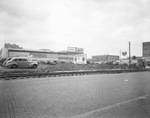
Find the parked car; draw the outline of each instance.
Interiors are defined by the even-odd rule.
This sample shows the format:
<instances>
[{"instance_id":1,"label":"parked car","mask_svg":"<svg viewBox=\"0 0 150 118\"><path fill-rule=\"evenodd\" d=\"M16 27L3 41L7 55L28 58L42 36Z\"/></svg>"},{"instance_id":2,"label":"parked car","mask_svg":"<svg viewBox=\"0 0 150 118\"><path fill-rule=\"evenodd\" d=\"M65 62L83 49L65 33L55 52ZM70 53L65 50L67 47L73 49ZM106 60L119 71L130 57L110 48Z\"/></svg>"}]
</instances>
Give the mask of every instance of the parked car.
<instances>
[{"instance_id":1,"label":"parked car","mask_svg":"<svg viewBox=\"0 0 150 118\"><path fill-rule=\"evenodd\" d=\"M0 65L2 65L6 59L7 58L1 58L0 61Z\"/></svg>"},{"instance_id":2,"label":"parked car","mask_svg":"<svg viewBox=\"0 0 150 118\"><path fill-rule=\"evenodd\" d=\"M4 66L8 60L9 62L9 60L13 58L11 57L9 57L4 60L6 61L3 61L2 65Z\"/></svg>"},{"instance_id":3,"label":"parked car","mask_svg":"<svg viewBox=\"0 0 150 118\"><path fill-rule=\"evenodd\" d=\"M30 58L24 57L14 57L6 59L4 63L3 62L3 66L12 68L23 67L28 67L37 68L38 64L38 62L36 61L31 60Z\"/></svg>"},{"instance_id":4,"label":"parked car","mask_svg":"<svg viewBox=\"0 0 150 118\"><path fill-rule=\"evenodd\" d=\"M0 61L0 63L2 63L7 59L5 58L1 58Z\"/></svg>"}]
</instances>

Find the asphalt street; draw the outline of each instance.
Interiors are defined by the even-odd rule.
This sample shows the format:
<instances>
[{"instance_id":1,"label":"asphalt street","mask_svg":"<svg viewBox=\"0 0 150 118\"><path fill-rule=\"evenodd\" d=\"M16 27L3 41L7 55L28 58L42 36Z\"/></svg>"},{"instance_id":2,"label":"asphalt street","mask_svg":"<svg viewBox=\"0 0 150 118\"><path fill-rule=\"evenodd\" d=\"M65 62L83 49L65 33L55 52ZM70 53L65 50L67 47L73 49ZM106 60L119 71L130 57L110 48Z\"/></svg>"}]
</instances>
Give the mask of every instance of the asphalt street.
<instances>
[{"instance_id":1,"label":"asphalt street","mask_svg":"<svg viewBox=\"0 0 150 118\"><path fill-rule=\"evenodd\" d=\"M150 116L150 72L140 72L136 73L130 73L98 75L93 75L71 76L58 77L40 78L21 79L13 80L0 80L0 118L149 118Z\"/></svg>"}]
</instances>

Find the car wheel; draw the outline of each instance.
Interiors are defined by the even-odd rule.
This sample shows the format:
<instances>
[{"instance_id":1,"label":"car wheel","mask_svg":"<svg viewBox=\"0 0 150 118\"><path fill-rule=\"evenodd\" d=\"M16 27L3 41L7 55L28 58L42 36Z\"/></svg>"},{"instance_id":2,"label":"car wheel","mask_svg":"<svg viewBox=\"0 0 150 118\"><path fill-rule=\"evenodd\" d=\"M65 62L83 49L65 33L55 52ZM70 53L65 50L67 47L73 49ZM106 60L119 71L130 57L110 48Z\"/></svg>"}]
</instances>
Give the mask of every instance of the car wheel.
<instances>
[{"instance_id":1,"label":"car wheel","mask_svg":"<svg viewBox=\"0 0 150 118\"><path fill-rule=\"evenodd\" d=\"M17 68L17 65L16 64L13 64L11 68L15 68L13 69Z\"/></svg>"},{"instance_id":2,"label":"car wheel","mask_svg":"<svg viewBox=\"0 0 150 118\"><path fill-rule=\"evenodd\" d=\"M37 65L35 64L34 63L33 68L37 68Z\"/></svg>"}]
</instances>

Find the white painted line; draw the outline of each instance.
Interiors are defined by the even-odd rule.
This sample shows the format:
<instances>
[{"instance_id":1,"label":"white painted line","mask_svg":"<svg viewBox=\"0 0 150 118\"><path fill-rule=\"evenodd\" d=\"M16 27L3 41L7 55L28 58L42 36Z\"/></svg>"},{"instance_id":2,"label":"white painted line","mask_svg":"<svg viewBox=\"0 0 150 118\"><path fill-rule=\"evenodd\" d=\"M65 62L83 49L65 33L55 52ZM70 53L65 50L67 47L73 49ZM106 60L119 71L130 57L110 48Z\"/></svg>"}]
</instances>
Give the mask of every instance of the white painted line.
<instances>
[{"instance_id":1,"label":"white painted line","mask_svg":"<svg viewBox=\"0 0 150 118\"><path fill-rule=\"evenodd\" d=\"M97 112L101 112L112 108L116 107L120 105L122 105L135 101L142 99L146 99L146 97L150 96L150 94L148 94L146 95L135 98L134 98L124 101L108 106L104 107L94 110L81 114L71 117L69 118L83 118L93 114L93 113Z\"/></svg>"},{"instance_id":2,"label":"white painted line","mask_svg":"<svg viewBox=\"0 0 150 118\"><path fill-rule=\"evenodd\" d=\"M127 79L123 80L127 82L129 80Z\"/></svg>"}]
</instances>

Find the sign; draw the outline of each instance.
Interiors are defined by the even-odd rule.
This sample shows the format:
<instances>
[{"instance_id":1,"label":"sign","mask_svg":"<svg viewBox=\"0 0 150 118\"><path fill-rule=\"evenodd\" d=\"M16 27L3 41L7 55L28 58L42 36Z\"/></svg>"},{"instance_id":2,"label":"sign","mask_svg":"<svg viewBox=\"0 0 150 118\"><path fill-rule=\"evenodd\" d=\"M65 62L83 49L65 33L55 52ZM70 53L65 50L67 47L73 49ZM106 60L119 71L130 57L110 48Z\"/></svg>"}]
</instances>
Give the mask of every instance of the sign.
<instances>
[{"instance_id":1,"label":"sign","mask_svg":"<svg viewBox=\"0 0 150 118\"><path fill-rule=\"evenodd\" d=\"M127 52L122 52L122 55L125 56L127 55Z\"/></svg>"},{"instance_id":2,"label":"sign","mask_svg":"<svg viewBox=\"0 0 150 118\"><path fill-rule=\"evenodd\" d=\"M84 53L84 49L83 48L73 47L68 47L67 50L69 52L74 52L82 54Z\"/></svg>"},{"instance_id":3,"label":"sign","mask_svg":"<svg viewBox=\"0 0 150 118\"><path fill-rule=\"evenodd\" d=\"M82 53L84 52L83 48L76 48L75 52Z\"/></svg>"},{"instance_id":4,"label":"sign","mask_svg":"<svg viewBox=\"0 0 150 118\"><path fill-rule=\"evenodd\" d=\"M85 54L82 54L74 56L74 64L87 64L87 55Z\"/></svg>"},{"instance_id":5,"label":"sign","mask_svg":"<svg viewBox=\"0 0 150 118\"><path fill-rule=\"evenodd\" d=\"M67 50L69 52L75 52L75 50L76 52L75 47L68 47Z\"/></svg>"}]
</instances>

